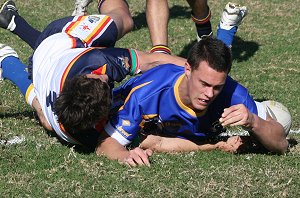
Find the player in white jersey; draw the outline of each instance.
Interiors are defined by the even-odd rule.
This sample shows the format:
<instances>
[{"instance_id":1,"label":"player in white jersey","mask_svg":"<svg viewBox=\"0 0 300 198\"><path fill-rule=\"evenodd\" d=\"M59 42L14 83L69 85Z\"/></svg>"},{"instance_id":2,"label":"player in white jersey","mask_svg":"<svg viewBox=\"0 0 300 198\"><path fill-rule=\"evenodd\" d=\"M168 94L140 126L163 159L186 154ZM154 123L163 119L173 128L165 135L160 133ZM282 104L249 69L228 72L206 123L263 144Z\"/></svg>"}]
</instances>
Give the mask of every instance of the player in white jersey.
<instances>
[{"instance_id":1,"label":"player in white jersey","mask_svg":"<svg viewBox=\"0 0 300 198\"><path fill-rule=\"evenodd\" d=\"M57 98L65 86L65 82L70 81L78 77L79 80L94 81L96 80L79 77L88 75L92 78L98 78L99 75L107 76L108 85L112 85L113 81L121 81L128 74L133 75L145 70L158 64L158 60L165 60L166 62L181 61L181 58L170 59L170 57L162 54L158 55L140 52L129 49L96 48L90 46L113 46L118 38L118 27L114 20L106 15L101 15L70 17L58 20L51 23L43 32L39 32L34 29L16 12L15 6L10 0L1 10L7 9L5 14L10 14L10 18L15 19L13 32L28 42L35 50L29 66L29 73L32 73L33 85L28 86L23 93L27 98L32 92L36 94L37 98L41 105L42 109L42 113L45 117L45 128L54 130L61 139L69 143L86 145L93 148L97 142L97 137L90 139L86 133L83 138L66 132L86 129L88 127L93 127L102 118L107 116L110 104L110 92L107 83L100 83L101 81L94 82L100 90L94 94L95 99L103 96L103 100L98 100L94 108L89 109L88 116L83 116L83 119L88 119L88 124L83 124L83 120L75 122L70 121L71 125L64 122L64 126L59 122L63 122L61 118L54 114L54 104ZM17 55L12 53L11 62L7 65L17 65L24 68L18 59L13 59ZM21 79L14 82L19 87L23 85L25 80L24 75L28 74L23 70L18 75L24 74ZM6 67L6 63L2 65L6 74L8 70L14 70L14 68ZM3 46L7 51L13 51L11 48ZM73 104L78 106L86 103L82 101L78 104ZM81 86L83 91L77 95L83 94L85 87ZM30 35L37 35L37 37L30 37ZM1 11L1 17L5 16ZM21 30L20 27L28 27ZM6 76L9 80L11 76ZM4 60L8 61L10 57ZM104 92L100 92L103 88Z\"/></svg>"}]
</instances>

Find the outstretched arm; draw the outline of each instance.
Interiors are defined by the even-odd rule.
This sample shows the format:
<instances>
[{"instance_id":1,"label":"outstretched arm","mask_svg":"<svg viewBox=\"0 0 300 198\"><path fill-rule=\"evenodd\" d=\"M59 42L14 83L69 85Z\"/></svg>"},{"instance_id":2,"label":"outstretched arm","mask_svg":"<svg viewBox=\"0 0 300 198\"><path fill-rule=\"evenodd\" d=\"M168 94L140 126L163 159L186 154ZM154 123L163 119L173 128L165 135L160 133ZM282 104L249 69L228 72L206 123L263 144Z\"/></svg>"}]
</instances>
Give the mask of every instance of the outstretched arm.
<instances>
[{"instance_id":1,"label":"outstretched arm","mask_svg":"<svg viewBox=\"0 0 300 198\"><path fill-rule=\"evenodd\" d=\"M140 61L139 59L140 67L141 71L144 72L156 66L169 63L174 64L180 66L184 66L186 59L176 56L169 55L162 53L151 53L139 51L137 51Z\"/></svg>"},{"instance_id":2,"label":"outstretched arm","mask_svg":"<svg viewBox=\"0 0 300 198\"><path fill-rule=\"evenodd\" d=\"M269 117L265 120L252 113L242 104L238 104L225 109L220 119L220 123L224 126L242 126L252 134L264 147L270 151L282 154L287 151L288 146L288 142L285 134L284 129L281 124Z\"/></svg>"},{"instance_id":3,"label":"outstretched arm","mask_svg":"<svg viewBox=\"0 0 300 198\"><path fill-rule=\"evenodd\" d=\"M150 149L157 152L183 152L200 151L204 151L219 150L232 153L236 152L243 143L242 139L238 136L229 137L227 141L223 141L213 142L210 143L206 141L195 143L189 140L173 137L165 137L153 135L148 135L145 140L144 139L140 145L141 148L146 149Z\"/></svg>"}]
</instances>

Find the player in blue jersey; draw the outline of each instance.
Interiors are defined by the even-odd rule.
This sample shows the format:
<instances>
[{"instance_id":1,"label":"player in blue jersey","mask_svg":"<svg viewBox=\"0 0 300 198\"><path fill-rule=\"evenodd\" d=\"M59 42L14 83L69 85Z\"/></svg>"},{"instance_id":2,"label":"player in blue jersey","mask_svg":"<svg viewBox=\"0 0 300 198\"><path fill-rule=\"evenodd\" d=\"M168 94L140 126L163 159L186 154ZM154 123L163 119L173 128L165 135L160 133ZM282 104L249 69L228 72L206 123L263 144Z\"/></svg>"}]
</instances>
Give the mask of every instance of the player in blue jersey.
<instances>
[{"instance_id":1,"label":"player in blue jersey","mask_svg":"<svg viewBox=\"0 0 300 198\"><path fill-rule=\"evenodd\" d=\"M120 100L124 100L116 115L111 118L105 127L101 143L97 149L97 153L102 153L112 159L121 159L125 157L128 164L132 166L143 163L144 158L137 156L127 157L125 146L144 133L152 126L158 126L154 130L157 135L170 138L163 145L162 142L147 143L147 138L140 146L144 148L149 148L153 150L164 151L203 150L203 141L216 136L223 132L225 126L241 126L246 129L255 140L269 151L283 154L287 149L288 145L286 138L291 123L280 123L269 116L263 103L255 102L249 94L246 88L230 78L228 74L231 68L231 56L230 49L217 39L211 38L206 38L195 44L190 51L184 68L176 65L168 64L159 66L148 71L141 76L132 79L113 92L116 105L120 104ZM230 139L229 144L236 149L243 143L240 139ZM226 146L218 144L214 145L209 144L207 148L211 149ZM196 145L201 141L200 148Z\"/></svg>"}]
</instances>

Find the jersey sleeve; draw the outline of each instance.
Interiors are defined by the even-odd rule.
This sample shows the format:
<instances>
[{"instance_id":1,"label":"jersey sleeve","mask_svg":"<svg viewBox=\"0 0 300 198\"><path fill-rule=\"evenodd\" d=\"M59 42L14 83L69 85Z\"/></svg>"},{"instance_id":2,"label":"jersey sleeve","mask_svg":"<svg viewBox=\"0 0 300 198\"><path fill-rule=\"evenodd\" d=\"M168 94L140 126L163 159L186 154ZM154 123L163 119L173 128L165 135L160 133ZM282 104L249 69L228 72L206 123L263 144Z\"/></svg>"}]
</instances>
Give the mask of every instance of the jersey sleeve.
<instances>
[{"instance_id":1,"label":"jersey sleeve","mask_svg":"<svg viewBox=\"0 0 300 198\"><path fill-rule=\"evenodd\" d=\"M126 76L127 75L134 75L138 73L139 73L139 61L138 55L136 51L131 49L115 48L104 48L106 49L101 49L101 51L104 55L106 59L107 63L106 67L105 72L101 72L104 73L108 75L108 76L111 80L119 82L123 80Z\"/></svg>"},{"instance_id":2,"label":"jersey sleeve","mask_svg":"<svg viewBox=\"0 0 300 198\"><path fill-rule=\"evenodd\" d=\"M230 97L230 106L239 104L243 104L247 107L250 112L255 114L258 115L258 110L256 104L254 100L251 96L246 88L234 80L230 77L228 77L226 82L226 86L224 88L227 93Z\"/></svg>"},{"instance_id":3,"label":"jersey sleeve","mask_svg":"<svg viewBox=\"0 0 300 198\"><path fill-rule=\"evenodd\" d=\"M105 127L105 131L113 138L117 140L120 144L125 146L132 142L132 141L138 134L141 129L142 117L142 113L138 100L134 94L128 96L126 100L124 105L120 108L116 115L112 117Z\"/></svg>"},{"instance_id":4,"label":"jersey sleeve","mask_svg":"<svg viewBox=\"0 0 300 198\"><path fill-rule=\"evenodd\" d=\"M130 92L134 87L134 82L140 77L138 76L131 78L120 86L116 88L113 89L112 94L112 103L111 112L117 112L119 108L123 105L126 99Z\"/></svg>"}]
</instances>

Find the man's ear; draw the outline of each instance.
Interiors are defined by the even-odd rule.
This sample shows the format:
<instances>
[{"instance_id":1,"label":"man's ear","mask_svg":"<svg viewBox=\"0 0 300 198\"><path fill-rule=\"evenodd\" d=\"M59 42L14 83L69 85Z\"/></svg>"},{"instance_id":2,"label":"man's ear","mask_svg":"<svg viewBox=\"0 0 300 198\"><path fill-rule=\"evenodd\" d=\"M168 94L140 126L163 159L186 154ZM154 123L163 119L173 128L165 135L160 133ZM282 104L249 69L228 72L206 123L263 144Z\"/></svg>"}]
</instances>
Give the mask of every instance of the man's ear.
<instances>
[{"instance_id":1,"label":"man's ear","mask_svg":"<svg viewBox=\"0 0 300 198\"><path fill-rule=\"evenodd\" d=\"M187 62L185 62L185 74L187 77L188 79L190 77L192 70L192 69L189 63Z\"/></svg>"}]
</instances>

